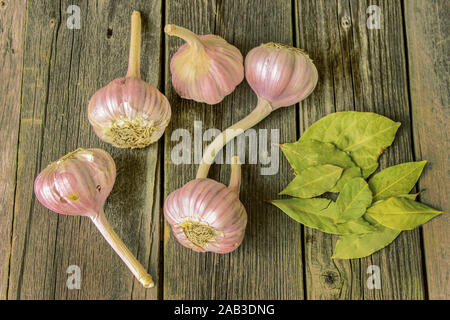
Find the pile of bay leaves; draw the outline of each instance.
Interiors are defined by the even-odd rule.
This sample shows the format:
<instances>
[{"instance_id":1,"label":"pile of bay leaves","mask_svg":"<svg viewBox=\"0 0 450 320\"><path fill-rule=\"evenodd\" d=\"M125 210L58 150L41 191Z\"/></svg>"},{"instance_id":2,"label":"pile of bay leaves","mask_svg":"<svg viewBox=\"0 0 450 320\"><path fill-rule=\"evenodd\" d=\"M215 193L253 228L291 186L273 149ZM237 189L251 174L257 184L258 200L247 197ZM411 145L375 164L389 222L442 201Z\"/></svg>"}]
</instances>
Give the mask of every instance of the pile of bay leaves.
<instances>
[{"instance_id":1,"label":"pile of bay leaves","mask_svg":"<svg viewBox=\"0 0 450 320\"><path fill-rule=\"evenodd\" d=\"M282 144L281 149L294 170L295 177L280 194L293 196L294 198L270 201L292 218L308 227L315 228L327 233L340 235L334 251L333 258L340 259L353 259L367 256L387 246L404 230L411 230L443 212L435 210L414 200L418 194L409 194L420 176L426 161L409 162L393 166L372 174L378 168L378 158L386 148L392 144L400 124L375 113L349 111L330 114L316 122L308 128L297 142ZM337 193L336 201L321 196Z\"/></svg>"}]
</instances>

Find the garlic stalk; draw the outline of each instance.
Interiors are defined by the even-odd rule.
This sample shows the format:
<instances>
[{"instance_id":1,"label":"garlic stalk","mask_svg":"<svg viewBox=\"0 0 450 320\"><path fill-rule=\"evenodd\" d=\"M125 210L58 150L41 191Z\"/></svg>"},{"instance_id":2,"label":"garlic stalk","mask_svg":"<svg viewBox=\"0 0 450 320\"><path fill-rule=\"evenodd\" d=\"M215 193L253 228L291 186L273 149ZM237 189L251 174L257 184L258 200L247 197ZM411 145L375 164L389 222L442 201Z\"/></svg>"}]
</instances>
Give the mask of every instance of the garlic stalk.
<instances>
[{"instance_id":1,"label":"garlic stalk","mask_svg":"<svg viewBox=\"0 0 450 320\"><path fill-rule=\"evenodd\" d=\"M121 258L133 274L145 288L149 288L155 286L152 278L114 231L108 222L104 214L103 207L105 202L113 187L116 176L116 167L113 159L106 151L99 149L83 149L79 148L61 158L47 167L36 177L34 185L34 192L39 202L47 208L60 214L85 216L89 217L107 241Z\"/></svg>"},{"instance_id":2,"label":"garlic stalk","mask_svg":"<svg viewBox=\"0 0 450 320\"><path fill-rule=\"evenodd\" d=\"M318 79L318 73L316 67L306 53L297 48L275 43L267 43L253 49L247 55L245 61L245 72L247 81L258 97L257 107L247 116L224 131L208 146L198 169L196 178L206 178L216 155L228 142L245 131L258 123L268 116L272 111L281 107L287 106L298 103L310 95L316 86Z\"/></svg>"}]
</instances>

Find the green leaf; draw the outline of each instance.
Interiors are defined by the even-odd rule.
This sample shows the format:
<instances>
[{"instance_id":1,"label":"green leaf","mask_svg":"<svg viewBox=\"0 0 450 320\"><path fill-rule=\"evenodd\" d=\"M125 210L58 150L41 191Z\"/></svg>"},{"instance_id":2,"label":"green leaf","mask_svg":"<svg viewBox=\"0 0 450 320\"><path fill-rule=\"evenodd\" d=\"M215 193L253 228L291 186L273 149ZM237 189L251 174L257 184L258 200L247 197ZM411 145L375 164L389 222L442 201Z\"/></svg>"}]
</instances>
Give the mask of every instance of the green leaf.
<instances>
[{"instance_id":1,"label":"green leaf","mask_svg":"<svg viewBox=\"0 0 450 320\"><path fill-rule=\"evenodd\" d=\"M301 171L294 179L280 194L290 195L301 198L311 198L322 194L328 191L334 186L341 175L343 170L342 168L332 165L327 164L307 168Z\"/></svg>"},{"instance_id":2,"label":"green leaf","mask_svg":"<svg viewBox=\"0 0 450 320\"><path fill-rule=\"evenodd\" d=\"M361 217L342 224L334 224L333 222L337 215L337 208L335 203L330 200L322 198L305 199L295 198L290 199L274 200L270 202L276 206L297 222L301 223L308 227L318 229L325 233L338 234L360 234L373 232L378 229Z\"/></svg>"},{"instance_id":3,"label":"green leaf","mask_svg":"<svg viewBox=\"0 0 450 320\"><path fill-rule=\"evenodd\" d=\"M354 219L358 218L364 215L368 206L372 203L372 193L369 188L369 186L365 180L361 178L354 178L347 183L343 188L336 201L336 205L338 210L338 216L334 222L337 223L342 223Z\"/></svg>"},{"instance_id":4,"label":"green leaf","mask_svg":"<svg viewBox=\"0 0 450 320\"><path fill-rule=\"evenodd\" d=\"M330 164L344 168L357 166L346 153L340 150L334 145L330 143L325 143L313 140L305 140L303 141L299 141L292 143L286 143L281 145L280 147L285 156L296 173L300 172L305 169L314 166L326 164Z\"/></svg>"},{"instance_id":5,"label":"green leaf","mask_svg":"<svg viewBox=\"0 0 450 320\"><path fill-rule=\"evenodd\" d=\"M395 196L395 197L406 198L412 200L416 200L417 196L421 193L417 192L419 193L409 194L400 194Z\"/></svg>"},{"instance_id":6,"label":"green leaf","mask_svg":"<svg viewBox=\"0 0 450 320\"><path fill-rule=\"evenodd\" d=\"M355 163L362 169L362 173L365 178L375 171L378 166L378 158L385 148L391 145L394 139L400 124L378 114L367 112L361 112L349 111L334 113L326 116L316 122L307 129L301 137L299 141L312 140L316 140L327 143L332 143L337 146L340 150L347 152Z\"/></svg>"},{"instance_id":7,"label":"green leaf","mask_svg":"<svg viewBox=\"0 0 450 320\"><path fill-rule=\"evenodd\" d=\"M444 212L436 210L418 202L402 197L393 197L386 200L377 202L366 211L368 215L382 225L395 230L411 230Z\"/></svg>"},{"instance_id":8,"label":"green leaf","mask_svg":"<svg viewBox=\"0 0 450 320\"><path fill-rule=\"evenodd\" d=\"M417 196L421 193L419 191L418 193L410 194L403 194L397 195L394 197L401 198L406 198L412 200L416 200ZM373 201L372 206L379 203L383 201L385 201L385 199L380 199L382 200ZM375 219L374 221L376 222Z\"/></svg>"},{"instance_id":9,"label":"green leaf","mask_svg":"<svg viewBox=\"0 0 450 320\"><path fill-rule=\"evenodd\" d=\"M419 162L408 162L386 168L373 176L368 182L370 187L374 194L374 201L399 195L400 194L406 194L411 191L419 178L426 163L426 161L421 161Z\"/></svg>"},{"instance_id":10,"label":"green leaf","mask_svg":"<svg viewBox=\"0 0 450 320\"><path fill-rule=\"evenodd\" d=\"M335 193L341 192L346 183L350 180L357 177L362 177L361 169L359 167L355 166L354 167L346 168L343 172L341 176L334 187L327 191L333 192L337 192Z\"/></svg>"},{"instance_id":11,"label":"green leaf","mask_svg":"<svg viewBox=\"0 0 450 320\"><path fill-rule=\"evenodd\" d=\"M294 170L296 174L310 167L325 164L331 164L345 169L335 186L325 191L336 192L340 192L340 191L347 181L355 177L361 177L361 171L351 159L349 155L338 149L334 144L311 140L305 140L292 143L286 143L280 146L282 151Z\"/></svg>"},{"instance_id":12,"label":"green leaf","mask_svg":"<svg viewBox=\"0 0 450 320\"><path fill-rule=\"evenodd\" d=\"M385 247L395 240L401 232L401 231L391 229L377 225L378 230L374 232L360 235L346 235L340 236L336 244L332 258L335 259L350 259L366 257L379 250Z\"/></svg>"}]
</instances>

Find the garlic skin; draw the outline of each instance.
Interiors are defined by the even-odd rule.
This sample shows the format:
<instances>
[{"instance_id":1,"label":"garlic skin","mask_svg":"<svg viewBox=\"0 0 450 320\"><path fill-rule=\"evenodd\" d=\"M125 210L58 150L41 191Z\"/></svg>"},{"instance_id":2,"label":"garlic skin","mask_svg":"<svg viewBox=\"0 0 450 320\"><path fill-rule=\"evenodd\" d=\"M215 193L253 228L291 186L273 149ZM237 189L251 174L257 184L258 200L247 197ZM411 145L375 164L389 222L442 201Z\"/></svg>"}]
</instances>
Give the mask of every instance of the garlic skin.
<instances>
[{"instance_id":1,"label":"garlic skin","mask_svg":"<svg viewBox=\"0 0 450 320\"><path fill-rule=\"evenodd\" d=\"M171 110L168 100L158 89L140 79L140 55L141 33L141 20L139 12L133 11L131 22L131 34L128 70L125 78L117 78L104 87L100 89L91 97L88 107L88 118L97 136L104 141L120 148L143 148L158 140L162 135L170 120Z\"/></svg>"},{"instance_id":2,"label":"garlic skin","mask_svg":"<svg viewBox=\"0 0 450 320\"><path fill-rule=\"evenodd\" d=\"M66 155L55 162L52 163L37 176L34 185L34 191L37 198L44 206L53 211L61 214L72 215L84 215L94 217L102 210L105 202L113 187L116 176L116 169L114 161L110 155L105 151L100 149L82 149L80 148Z\"/></svg>"},{"instance_id":3,"label":"garlic skin","mask_svg":"<svg viewBox=\"0 0 450 320\"><path fill-rule=\"evenodd\" d=\"M265 43L251 50L246 56L245 63L246 80L258 96L268 101L274 109L295 104L309 96L314 89L318 81L318 72L312 61L306 53L300 49L293 47L276 43Z\"/></svg>"},{"instance_id":4,"label":"garlic skin","mask_svg":"<svg viewBox=\"0 0 450 320\"><path fill-rule=\"evenodd\" d=\"M96 92L89 101L88 112L88 118L95 132L100 139L117 147L122 148L143 148L158 140L163 134L171 118L171 110L170 105L166 97L157 89L139 78L131 77L117 78Z\"/></svg>"},{"instance_id":5,"label":"garlic skin","mask_svg":"<svg viewBox=\"0 0 450 320\"><path fill-rule=\"evenodd\" d=\"M224 39L216 35L211 34L198 36L192 32L184 28L169 24L164 29L167 34L179 37L186 41L173 56L171 60L170 67L172 78L172 83L175 90L182 98L189 99L213 105L222 101L224 97L233 92L236 86L244 80L244 74L243 57L239 49L225 41Z\"/></svg>"},{"instance_id":6,"label":"garlic skin","mask_svg":"<svg viewBox=\"0 0 450 320\"><path fill-rule=\"evenodd\" d=\"M229 187L211 179L205 178L192 180L181 188L171 193L167 198L164 204L164 216L172 228L173 233L177 240L184 246L198 252L204 252L208 251L223 254L231 252L238 248L244 238L247 221L247 213L239 198L240 176L240 164L234 159Z\"/></svg>"}]
</instances>

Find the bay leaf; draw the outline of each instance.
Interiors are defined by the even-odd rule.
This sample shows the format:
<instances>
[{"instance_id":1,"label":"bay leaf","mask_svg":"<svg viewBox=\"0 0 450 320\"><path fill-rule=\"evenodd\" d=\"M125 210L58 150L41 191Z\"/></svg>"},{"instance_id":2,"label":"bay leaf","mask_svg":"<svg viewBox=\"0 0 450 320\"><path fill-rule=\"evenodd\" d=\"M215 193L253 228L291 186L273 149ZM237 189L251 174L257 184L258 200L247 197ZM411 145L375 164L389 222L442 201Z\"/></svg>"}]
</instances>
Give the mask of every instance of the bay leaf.
<instances>
[{"instance_id":1,"label":"bay leaf","mask_svg":"<svg viewBox=\"0 0 450 320\"><path fill-rule=\"evenodd\" d=\"M401 232L401 231L391 229L378 225L377 226L378 230L374 232L360 235L353 234L340 236L336 243L332 259L350 259L366 257L387 246L395 240Z\"/></svg>"},{"instance_id":2,"label":"bay leaf","mask_svg":"<svg viewBox=\"0 0 450 320\"><path fill-rule=\"evenodd\" d=\"M326 164L331 164L345 169L335 186L325 191L335 192L340 192L340 191L347 181L355 177L361 177L361 171L351 159L349 155L338 149L335 145L314 140L305 140L292 143L286 143L280 146L280 148L296 174L309 167Z\"/></svg>"},{"instance_id":3,"label":"bay leaf","mask_svg":"<svg viewBox=\"0 0 450 320\"><path fill-rule=\"evenodd\" d=\"M299 141L312 140L316 140L327 143L332 143L339 149L348 153L354 162L361 168L363 177L365 178L375 171L378 166L378 158L385 149L392 144L400 124L399 122L395 122L386 117L374 113L366 112L347 111L330 114L324 117L313 124L304 132Z\"/></svg>"},{"instance_id":4,"label":"bay leaf","mask_svg":"<svg viewBox=\"0 0 450 320\"><path fill-rule=\"evenodd\" d=\"M384 226L396 230L411 230L444 212L434 209L421 203L409 199L404 197L392 197L386 200L379 201L367 209L367 215L369 216Z\"/></svg>"},{"instance_id":5,"label":"bay leaf","mask_svg":"<svg viewBox=\"0 0 450 320\"><path fill-rule=\"evenodd\" d=\"M361 217L357 219L346 222L348 223L336 224L332 223L337 216L337 208L335 203L330 200L322 198L305 199L295 198L288 199L272 200L271 203L276 206L297 222L301 223L308 227L317 229L327 233L343 235L344 234L360 234L373 232L378 229Z\"/></svg>"},{"instance_id":6,"label":"bay leaf","mask_svg":"<svg viewBox=\"0 0 450 320\"><path fill-rule=\"evenodd\" d=\"M359 167L355 166L354 167L346 168L343 172L341 176L334 187L329 190L328 191L337 193L342 191L343 188L348 181L354 178L358 177L362 177L361 169Z\"/></svg>"},{"instance_id":7,"label":"bay leaf","mask_svg":"<svg viewBox=\"0 0 450 320\"><path fill-rule=\"evenodd\" d=\"M346 222L350 220L358 218L364 215L366 211L367 207L369 207L372 202L372 193L367 183L364 179L360 178L354 178L346 183L338 197L336 201L336 205L338 210L338 216L334 222L337 223L341 223Z\"/></svg>"},{"instance_id":8,"label":"bay leaf","mask_svg":"<svg viewBox=\"0 0 450 320\"><path fill-rule=\"evenodd\" d=\"M421 161L419 162L409 162L389 167L379 172L372 177L370 179L368 183L374 195L374 201L402 194L406 194L412 190L420 176L427 161Z\"/></svg>"},{"instance_id":9,"label":"bay leaf","mask_svg":"<svg viewBox=\"0 0 450 320\"><path fill-rule=\"evenodd\" d=\"M395 197L406 198L412 200L416 200L417 196L421 193L419 191L418 193L410 194L400 194L395 196Z\"/></svg>"},{"instance_id":10,"label":"bay leaf","mask_svg":"<svg viewBox=\"0 0 450 320\"><path fill-rule=\"evenodd\" d=\"M343 171L343 169L333 165L327 164L307 168L298 173L298 174L280 194L289 195L301 198L311 198L323 194L332 188L336 183Z\"/></svg>"},{"instance_id":11,"label":"bay leaf","mask_svg":"<svg viewBox=\"0 0 450 320\"><path fill-rule=\"evenodd\" d=\"M344 168L357 166L346 153L338 149L335 145L314 140L300 140L293 143L287 143L280 145L280 148L294 170L296 174L309 167L326 164L330 164Z\"/></svg>"}]
</instances>

